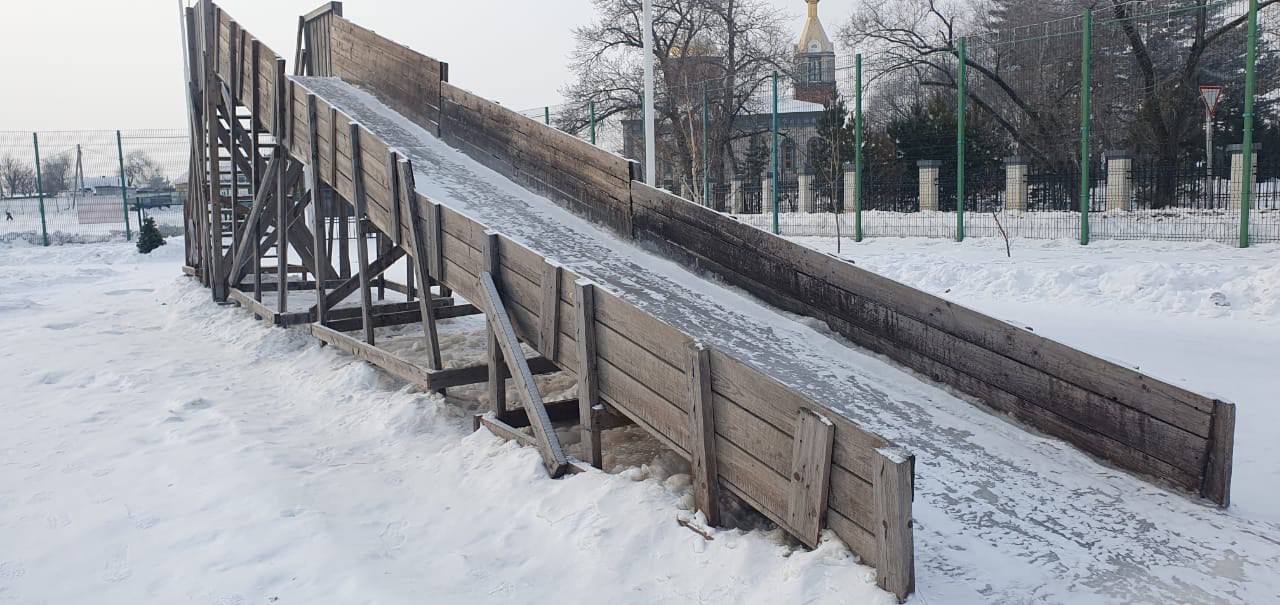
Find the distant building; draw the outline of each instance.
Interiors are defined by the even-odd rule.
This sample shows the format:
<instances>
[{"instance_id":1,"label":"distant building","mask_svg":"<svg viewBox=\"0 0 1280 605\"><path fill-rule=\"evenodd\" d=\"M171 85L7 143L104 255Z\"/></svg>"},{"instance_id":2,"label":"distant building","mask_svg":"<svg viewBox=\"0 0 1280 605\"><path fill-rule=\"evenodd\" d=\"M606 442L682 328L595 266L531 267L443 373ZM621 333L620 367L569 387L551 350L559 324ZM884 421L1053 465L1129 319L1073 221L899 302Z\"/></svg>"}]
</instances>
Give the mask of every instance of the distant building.
<instances>
[{"instance_id":1,"label":"distant building","mask_svg":"<svg viewBox=\"0 0 1280 605\"><path fill-rule=\"evenodd\" d=\"M825 31L816 11L820 0L807 0L807 18L795 50L790 99L780 90L784 98L779 105L779 174L782 184L795 183L800 174L813 171L810 160L818 143L818 125L823 112L838 97L835 70L835 48ZM733 125L735 132L743 134L732 143L733 158L724 158L726 178L732 177L735 169L742 170L754 138L757 145L767 147L771 144L772 96L767 91L748 105L755 111L735 116ZM699 82L714 79L721 71L724 59L696 46L684 57L671 57L664 82L668 90L695 90ZM671 126L660 124L657 134L657 185L677 193L687 194L692 184L677 182L674 160L677 154L672 138ZM643 119L637 118L623 120L623 155L632 158L644 158ZM701 93L687 95L699 106L690 110L700 111ZM747 182L755 182L760 175L737 175Z\"/></svg>"},{"instance_id":2,"label":"distant building","mask_svg":"<svg viewBox=\"0 0 1280 605\"><path fill-rule=\"evenodd\" d=\"M83 180L83 193L99 196L117 196L121 194L121 182L119 176L100 176L98 177L85 177Z\"/></svg>"}]
</instances>

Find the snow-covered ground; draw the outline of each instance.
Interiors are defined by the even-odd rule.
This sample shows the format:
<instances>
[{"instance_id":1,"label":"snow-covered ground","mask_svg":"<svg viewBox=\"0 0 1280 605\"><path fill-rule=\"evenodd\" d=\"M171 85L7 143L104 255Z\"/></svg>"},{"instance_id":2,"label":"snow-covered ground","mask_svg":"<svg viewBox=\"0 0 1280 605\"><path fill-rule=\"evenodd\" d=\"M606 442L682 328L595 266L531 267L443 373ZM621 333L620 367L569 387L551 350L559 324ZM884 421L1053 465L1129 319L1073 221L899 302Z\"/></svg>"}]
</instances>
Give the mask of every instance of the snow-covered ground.
<instances>
[{"instance_id":1,"label":"snow-covered ground","mask_svg":"<svg viewBox=\"0 0 1280 605\"><path fill-rule=\"evenodd\" d=\"M147 257L127 243L44 248L0 243L0 577L0 602L65 604L460 603L596 602L891 603L892 597L874 587L874 570L860 565L837 540L810 552L797 548L777 530L720 530L710 543L675 522L691 508L687 470L636 435L605 433L614 474L594 473L548 480L536 452L469 429L482 389L451 389L449 400L421 393L295 330L268 329L244 311L211 303L207 291L180 275L181 238ZM481 318L442 321L446 363L478 362L485 351Z\"/></svg>"},{"instance_id":2,"label":"snow-covered ground","mask_svg":"<svg viewBox=\"0 0 1280 605\"><path fill-rule=\"evenodd\" d=\"M1097 212L1090 213L1090 235L1092 240L1215 241L1225 243L1238 242L1240 229L1239 211L1169 209ZM1003 212L999 214L967 212L965 216L965 235L972 238L1001 237L1001 229L1011 237L1078 241L1080 237L1080 214L1073 212ZM862 219L865 238L912 237L955 238L957 213L938 211L914 212L864 211ZM854 229L854 214L838 214L828 213L783 213L779 215L779 232L788 237L851 235ZM1250 213L1250 238L1255 243L1280 243L1280 181L1273 181L1275 196ZM772 230L773 216L767 213L733 215L740 221L765 230Z\"/></svg>"},{"instance_id":3,"label":"snow-covered ground","mask_svg":"<svg viewBox=\"0 0 1280 605\"><path fill-rule=\"evenodd\" d=\"M120 196L74 196L65 194L60 196L49 196L44 201L44 222L42 227L40 202L37 198L0 199L0 241L24 240L30 243L43 243L42 229L47 229L51 244L98 242L125 239L126 231L123 202ZM146 208L145 215L154 218L162 233L168 236L180 234L182 227L182 204L164 208ZM131 202L127 227L135 236L139 228L137 213Z\"/></svg>"}]
</instances>

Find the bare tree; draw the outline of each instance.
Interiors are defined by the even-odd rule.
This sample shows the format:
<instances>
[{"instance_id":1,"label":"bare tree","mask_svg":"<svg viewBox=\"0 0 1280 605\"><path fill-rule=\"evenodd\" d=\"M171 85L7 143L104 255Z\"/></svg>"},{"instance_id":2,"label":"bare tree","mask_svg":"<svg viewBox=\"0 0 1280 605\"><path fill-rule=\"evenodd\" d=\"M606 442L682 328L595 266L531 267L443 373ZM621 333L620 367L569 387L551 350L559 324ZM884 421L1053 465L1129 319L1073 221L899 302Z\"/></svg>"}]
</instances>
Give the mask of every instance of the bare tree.
<instances>
[{"instance_id":1,"label":"bare tree","mask_svg":"<svg viewBox=\"0 0 1280 605\"><path fill-rule=\"evenodd\" d=\"M1197 105L1197 91L1207 51L1245 23L1245 16L1227 17L1221 5L1204 0L1194 0L1190 26L1177 30L1141 27L1135 10L1156 11L1173 6L1169 0L1136 3L1129 0L998 0L977 4L931 0L864 0L840 33L846 46L873 50L872 80L900 78L927 87L957 90L955 58L960 35L975 34L980 42L996 27L1011 31L1031 25L1075 27L1066 19L1090 7L1119 41L1097 45L1123 52L1122 60L1108 61L1095 77L1095 107L1103 118L1102 137L1124 138L1123 144L1154 155L1161 163L1174 164L1183 143L1196 132L1201 114ZM1077 140L1067 134L1078 128L1080 48L1076 37L1050 32L1065 41L1052 61L1016 45L992 44L989 54L968 57L969 84L967 95L970 106L989 115L1024 154L1056 171L1078 168ZM1132 89L1132 81L1138 81L1138 95L1109 94L1108 90ZM1260 8L1280 1L1262 0Z\"/></svg>"},{"instance_id":2,"label":"bare tree","mask_svg":"<svg viewBox=\"0 0 1280 605\"><path fill-rule=\"evenodd\" d=\"M68 188L72 166L70 157L66 155L59 155L43 159L41 169L42 189L45 195L56 196Z\"/></svg>"},{"instance_id":3,"label":"bare tree","mask_svg":"<svg viewBox=\"0 0 1280 605\"><path fill-rule=\"evenodd\" d=\"M169 183L162 167L158 164L143 150L135 150L128 153L125 157L125 173L127 185L131 187L162 187Z\"/></svg>"},{"instance_id":4,"label":"bare tree","mask_svg":"<svg viewBox=\"0 0 1280 605\"><path fill-rule=\"evenodd\" d=\"M12 156L7 155L0 159L0 180L2 180L9 197L20 195L29 195L35 191L35 172L33 167L27 163Z\"/></svg>"},{"instance_id":5,"label":"bare tree","mask_svg":"<svg viewBox=\"0 0 1280 605\"><path fill-rule=\"evenodd\" d=\"M773 69L786 69L790 49L783 17L763 0L654 0L654 50L658 90L654 107L666 138L658 142L664 156L672 158L681 178L695 189L700 187L704 151L701 147L701 111L704 93L708 96L711 116L708 138L715 180L723 180L723 174L733 139L750 134L733 131L734 117L760 108L750 106ZM599 18L593 24L574 30L577 44L570 63L576 79L562 91L571 101L570 110L561 117L558 127L577 132L587 124L587 102L595 102L598 120L618 116L634 116L641 110L643 49L640 0L592 0Z\"/></svg>"}]
</instances>

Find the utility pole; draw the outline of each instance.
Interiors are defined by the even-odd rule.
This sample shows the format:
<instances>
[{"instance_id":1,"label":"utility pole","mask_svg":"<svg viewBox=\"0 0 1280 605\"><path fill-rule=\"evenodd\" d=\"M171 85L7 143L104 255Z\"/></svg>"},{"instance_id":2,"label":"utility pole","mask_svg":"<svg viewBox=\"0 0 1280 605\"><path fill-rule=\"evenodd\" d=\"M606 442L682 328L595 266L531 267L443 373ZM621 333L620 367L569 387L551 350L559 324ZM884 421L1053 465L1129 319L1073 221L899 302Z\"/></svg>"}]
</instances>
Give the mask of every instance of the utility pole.
<instances>
[{"instance_id":1,"label":"utility pole","mask_svg":"<svg viewBox=\"0 0 1280 605\"><path fill-rule=\"evenodd\" d=\"M642 26L644 57L644 90L643 101L645 140L645 183L650 186L656 186L656 136L654 102L655 97L654 66L654 38L652 12L652 0L642 0L643 13Z\"/></svg>"}]
</instances>

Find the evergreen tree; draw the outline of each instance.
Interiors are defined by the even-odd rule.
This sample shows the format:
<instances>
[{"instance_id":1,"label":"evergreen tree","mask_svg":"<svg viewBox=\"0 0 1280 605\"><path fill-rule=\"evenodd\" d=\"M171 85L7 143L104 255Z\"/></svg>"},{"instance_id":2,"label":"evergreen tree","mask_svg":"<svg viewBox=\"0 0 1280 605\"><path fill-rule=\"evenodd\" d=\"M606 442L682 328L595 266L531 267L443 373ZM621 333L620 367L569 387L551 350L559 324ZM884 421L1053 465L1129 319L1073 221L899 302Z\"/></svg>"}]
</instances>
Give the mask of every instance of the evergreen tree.
<instances>
[{"instance_id":1,"label":"evergreen tree","mask_svg":"<svg viewBox=\"0 0 1280 605\"><path fill-rule=\"evenodd\" d=\"M165 245L166 242L160 233L152 217L146 217L140 229L139 236L136 245L140 253L147 254L159 247Z\"/></svg>"}]
</instances>

